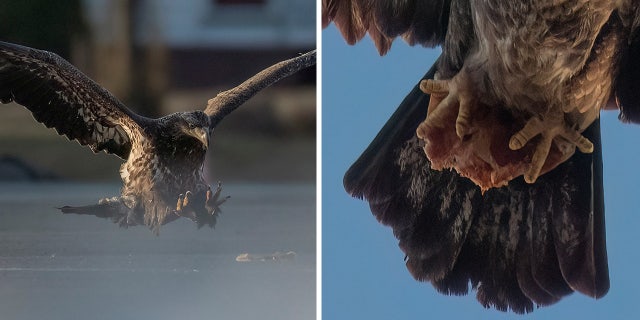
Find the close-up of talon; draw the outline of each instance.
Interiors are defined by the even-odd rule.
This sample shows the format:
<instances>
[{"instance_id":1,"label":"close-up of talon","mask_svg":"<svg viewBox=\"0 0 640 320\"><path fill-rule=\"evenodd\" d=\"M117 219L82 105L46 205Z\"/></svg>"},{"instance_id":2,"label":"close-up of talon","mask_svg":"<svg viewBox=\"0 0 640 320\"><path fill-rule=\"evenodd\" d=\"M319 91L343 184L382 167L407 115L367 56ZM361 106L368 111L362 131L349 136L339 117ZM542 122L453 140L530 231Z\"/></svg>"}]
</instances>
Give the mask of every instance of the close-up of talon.
<instances>
[{"instance_id":1,"label":"close-up of talon","mask_svg":"<svg viewBox=\"0 0 640 320\"><path fill-rule=\"evenodd\" d=\"M512 150L516 150L520 149L526 145L528 141L542 132L544 128L543 123L538 117L531 117L527 122L524 127L510 138L509 143L509 148Z\"/></svg>"},{"instance_id":2,"label":"close-up of talon","mask_svg":"<svg viewBox=\"0 0 640 320\"><path fill-rule=\"evenodd\" d=\"M449 80L440 80L428 79L420 81L420 88L423 92L431 95L438 94L447 94L449 91Z\"/></svg>"},{"instance_id":3,"label":"close-up of talon","mask_svg":"<svg viewBox=\"0 0 640 320\"><path fill-rule=\"evenodd\" d=\"M219 214L221 211L220 206L228 200L231 196L226 196L221 199L220 200L220 196L222 191L222 186L221 182L218 182L215 192L212 192L210 187L207 191L206 196L206 206L210 214L213 215Z\"/></svg>"},{"instance_id":4,"label":"close-up of talon","mask_svg":"<svg viewBox=\"0 0 640 320\"><path fill-rule=\"evenodd\" d=\"M182 206L183 206L183 208L189 205L190 200L192 196L192 192L191 191L187 191L185 194Z\"/></svg>"},{"instance_id":5,"label":"close-up of talon","mask_svg":"<svg viewBox=\"0 0 640 320\"><path fill-rule=\"evenodd\" d=\"M226 200L230 198L230 196L225 197L221 200L219 200L222 189L222 187L221 182L218 182L218 184L216 188L216 190L212 197L207 197L207 203L209 203L213 205L218 206L225 202Z\"/></svg>"},{"instance_id":6,"label":"close-up of talon","mask_svg":"<svg viewBox=\"0 0 640 320\"><path fill-rule=\"evenodd\" d=\"M540 175L542 169L547 159L553 140L553 136L543 134L541 139L538 143L535 149L533 156L531 160L530 166L524 176L525 181L530 184L535 182Z\"/></svg>"},{"instance_id":7,"label":"close-up of talon","mask_svg":"<svg viewBox=\"0 0 640 320\"><path fill-rule=\"evenodd\" d=\"M420 89L425 93L430 95L428 107L428 115L421 125L421 126L425 126L441 128L445 126L444 120L451 106L457 102L449 96L449 80L435 80L429 79L420 81ZM421 132L423 129L419 129Z\"/></svg>"},{"instance_id":8,"label":"close-up of talon","mask_svg":"<svg viewBox=\"0 0 640 320\"><path fill-rule=\"evenodd\" d=\"M461 139L470 132L471 123L478 102L470 88L468 76L465 70L461 70L454 78L446 80L435 80L429 79L420 81L420 89L425 93L430 94L427 117L419 126L417 132L418 136L423 140L429 128L444 128L449 125L454 126L456 135ZM446 120L454 115L451 114L455 112L455 123L451 124Z\"/></svg>"},{"instance_id":9,"label":"close-up of talon","mask_svg":"<svg viewBox=\"0 0 640 320\"><path fill-rule=\"evenodd\" d=\"M177 210L178 212L182 210L183 204L184 194L180 194L178 197L176 208L176 212Z\"/></svg>"},{"instance_id":10,"label":"close-up of talon","mask_svg":"<svg viewBox=\"0 0 640 320\"><path fill-rule=\"evenodd\" d=\"M529 167L524 176L525 181L530 184L535 182L540 175L549 155L550 150L556 138L560 138L567 141L570 145L576 147L583 153L589 153L593 152L593 144L576 129L569 126L564 119L564 114L560 113L552 116L547 115L546 119L538 116L534 116L529 119L521 130L511 136L508 147L512 150L517 150L521 149L536 137L540 136L540 138L536 143Z\"/></svg>"},{"instance_id":11,"label":"close-up of talon","mask_svg":"<svg viewBox=\"0 0 640 320\"><path fill-rule=\"evenodd\" d=\"M560 135L576 146L581 152L586 153L592 153L594 149L593 143L588 139L581 134L580 132L573 128L565 127L563 131L562 131Z\"/></svg>"}]
</instances>

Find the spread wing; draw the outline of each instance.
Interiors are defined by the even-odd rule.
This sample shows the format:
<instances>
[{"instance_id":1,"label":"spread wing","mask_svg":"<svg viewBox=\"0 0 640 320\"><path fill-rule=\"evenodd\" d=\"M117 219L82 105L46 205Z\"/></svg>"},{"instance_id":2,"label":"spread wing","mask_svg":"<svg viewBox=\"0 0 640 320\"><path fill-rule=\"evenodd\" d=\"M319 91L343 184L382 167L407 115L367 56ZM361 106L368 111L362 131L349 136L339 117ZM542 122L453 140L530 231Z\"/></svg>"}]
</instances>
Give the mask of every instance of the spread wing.
<instances>
[{"instance_id":1,"label":"spread wing","mask_svg":"<svg viewBox=\"0 0 640 320\"><path fill-rule=\"evenodd\" d=\"M626 21L630 29L627 45L623 50L619 68L620 72L617 79L616 91L616 95L621 112L620 119L626 122L640 123L640 92L639 88L640 80L640 62L637 57L640 57L640 7L634 6L629 2L628 7L621 8L621 14Z\"/></svg>"},{"instance_id":2,"label":"spread wing","mask_svg":"<svg viewBox=\"0 0 640 320\"><path fill-rule=\"evenodd\" d=\"M316 64L316 49L306 53L290 59L279 62L259 72L236 87L220 93L208 101L208 105L203 112L209 116L211 128L215 127L224 118L263 89L301 70L312 66Z\"/></svg>"},{"instance_id":3,"label":"spread wing","mask_svg":"<svg viewBox=\"0 0 640 320\"><path fill-rule=\"evenodd\" d=\"M13 101L24 106L31 111L35 119L50 128L55 128L58 133L89 147L95 152L104 151L126 159L131 149L131 139L128 134L140 131L139 121L143 119L133 113L107 91L94 82L69 63L56 54L0 41L0 102L5 103Z\"/></svg>"},{"instance_id":4,"label":"spread wing","mask_svg":"<svg viewBox=\"0 0 640 320\"><path fill-rule=\"evenodd\" d=\"M345 175L344 184L347 191L355 197L367 199L377 220L392 228L406 257L407 268L416 279L431 282L436 289L445 294L467 294L469 282L477 292L477 299L485 306L503 310L511 309L519 313L533 311L533 305L550 305L575 290L594 297L601 297L608 291L609 285L605 240L601 153L598 122L594 123L584 134L595 143L595 151L591 154L576 153L571 159L540 178L535 184L526 184L520 177L501 189L492 189L482 195L478 187L453 171L433 171L424 154L420 140L415 137L415 131L421 120L425 119L429 96L422 93L417 85L405 99L371 144ZM424 78L433 78L435 71L433 67Z\"/></svg>"},{"instance_id":5,"label":"spread wing","mask_svg":"<svg viewBox=\"0 0 640 320\"><path fill-rule=\"evenodd\" d=\"M362 38L368 33L374 42L380 54L386 53L390 48L395 37L401 37L411 44L419 44L431 47L444 43L449 21L449 14L452 0L354 0L350 1L338 0L322 0L322 22L324 27L333 22L349 44L353 44Z\"/></svg>"}]
</instances>

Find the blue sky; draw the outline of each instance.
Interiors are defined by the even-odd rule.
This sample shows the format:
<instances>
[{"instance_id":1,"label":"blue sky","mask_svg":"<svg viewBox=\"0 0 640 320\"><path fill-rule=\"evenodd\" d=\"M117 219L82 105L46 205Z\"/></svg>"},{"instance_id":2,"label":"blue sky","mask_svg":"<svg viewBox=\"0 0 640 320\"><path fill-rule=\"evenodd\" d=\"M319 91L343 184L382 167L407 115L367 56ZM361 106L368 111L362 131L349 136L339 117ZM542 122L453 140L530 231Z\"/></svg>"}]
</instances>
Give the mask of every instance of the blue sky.
<instances>
[{"instance_id":1,"label":"blue sky","mask_svg":"<svg viewBox=\"0 0 640 320\"><path fill-rule=\"evenodd\" d=\"M640 225L640 172L636 166L640 161L640 126L622 124L617 119L617 112L605 112L602 116L606 221L611 289L603 299L595 300L575 293L553 306L539 309L525 316L484 309L475 299L475 293L464 297L451 297L438 294L430 284L415 282L406 269L401 252L390 228L380 225L370 213L367 203L350 197L342 188L342 178L345 171L367 146L404 97L431 65L439 53L439 49L427 49L420 47L410 47L400 40L396 41L388 55L380 57L368 37L356 46L347 46L334 27L330 27L322 31L322 107L323 137L322 142L323 192L323 318L328 319L422 319L447 317L454 319L471 317L475 319L546 319L567 317L585 319L619 318L624 319L635 318L640 311L637 292L640 282L637 272L640 259L640 251L636 245L639 241L637 229Z\"/></svg>"}]
</instances>

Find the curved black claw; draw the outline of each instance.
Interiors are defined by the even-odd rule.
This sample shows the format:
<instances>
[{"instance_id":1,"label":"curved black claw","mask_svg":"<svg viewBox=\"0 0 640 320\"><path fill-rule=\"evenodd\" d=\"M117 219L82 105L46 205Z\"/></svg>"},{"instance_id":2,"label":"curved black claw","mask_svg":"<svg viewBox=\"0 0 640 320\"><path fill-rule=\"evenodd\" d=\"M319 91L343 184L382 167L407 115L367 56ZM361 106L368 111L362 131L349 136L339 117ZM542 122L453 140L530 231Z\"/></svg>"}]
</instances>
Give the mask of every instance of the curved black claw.
<instances>
[{"instance_id":1,"label":"curved black claw","mask_svg":"<svg viewBox=\"0 0 640 320\"><path fill-rule=\"evenodd\" d=\"M185 193L178 196L175 210L173 210L174 216L173 214L174 220L180 217L188 218L197 224L198 228L207 225L213 228L215 226L218 214L221 212L220 205L231 197L227 196L222 198L220 196L222 189L221 183L219 182L214 193L209 186L207 187L206 192L196 191L198 192L186 191Z\"/></svg>"},{"instance_id":2,"label":"curved black claw","mask_svg":"<svg viewBox=\"0 0 640 320\"><path fill-rule=\"evenodd\" d=\"M178 198L175 211L174 211L177 216L188 218L197 222L197 217L194 209L191 204L192 204L193 193L191 191L187 191L183 194L179 194Z\"/></svg>"},{"instance_id":3,"label":"curved black claw","mask_svg":"<svg viewBox=\"0 0 640 320\"><path fill-rule=\"evenodd\" d=\"M221 212L220 206L230 198L230 196L226 196L221 199L220 196L222 190L222 186L221 182L218 182L215 192L212 192L210 187L207 191L206 198L206 207L211 215L216 215Z\"/></svg>"}]
</instances>

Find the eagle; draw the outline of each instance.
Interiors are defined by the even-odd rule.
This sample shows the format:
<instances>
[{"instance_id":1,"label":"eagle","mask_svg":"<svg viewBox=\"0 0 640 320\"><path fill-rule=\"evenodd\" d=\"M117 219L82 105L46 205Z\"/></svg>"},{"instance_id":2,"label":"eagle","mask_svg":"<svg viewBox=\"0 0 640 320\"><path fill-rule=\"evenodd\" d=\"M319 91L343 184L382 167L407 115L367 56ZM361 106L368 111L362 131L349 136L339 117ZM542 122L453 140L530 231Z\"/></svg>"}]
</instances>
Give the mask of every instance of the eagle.
<instances>
[{"instance_id":1,"label":"eagle","mask_svg":"<svg viewBox=\"0 0 640 320\"><path fill-rule=\"evenodd\" d=\"M640 65L634 58L640 56L640 8L632 1L533 0L521 1L408 0L404 1L358 0L344 1L322 0L322 26L334 23L349 45L369 34L381 55L389 51L395 38L401 37L411 45L442 46L442 52L438 60L406 97L369 146L344 175L344 187L352 196L366 200L378 221L391 227L405 256L407 269L417 280L431 283L438 292L450 295L468 294L471 287L482 306L519 313L531 312L535 306L550 306L575 291L599 299L610 290L606 247L602 177L602 152L598 114L602 108L618 108L622 122L640 123Z\"/></svg>"},{"instance_id":2,"label":"eagle","mask_svg":"<svg viewBox=\"0 0 640 320\"><path fill-rule=\"evenodd\" d=\"M68 62L56 54L11 43L0 42L0 103L15 102L27 108L32 114L35 120L90 149L96 153L102 151L125 160L120 169L123 186L120 197L101 199L97 205L76 207L66 206L59 208L65 213L89 214L111 219L122 227L145 225L157 233L160 226L182 217L193 220L199 227L215 225L220 205L229 198L221 196L221 183L213 190L206 181L203 172L205 157L213 129L224 117L263 88L300 70L315 64L315 51L284 61L264 70L236 88L221 93L210 101L204 110L178 112L156 119L148 118L134 113L107 91L89 78Z\"/></svg>"}]
</instances>

